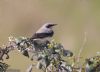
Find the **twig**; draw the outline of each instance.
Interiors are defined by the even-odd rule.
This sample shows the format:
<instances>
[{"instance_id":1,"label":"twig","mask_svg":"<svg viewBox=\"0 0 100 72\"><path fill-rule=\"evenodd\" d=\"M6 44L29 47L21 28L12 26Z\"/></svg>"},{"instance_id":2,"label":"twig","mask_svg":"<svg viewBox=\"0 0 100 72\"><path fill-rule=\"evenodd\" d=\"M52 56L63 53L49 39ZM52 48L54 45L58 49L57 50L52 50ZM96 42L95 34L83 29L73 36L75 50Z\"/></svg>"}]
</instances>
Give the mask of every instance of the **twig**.
<instances>
[{"instance_id":1,"label":"twig","mask_svg":"<svg viewBox=\"0 0 100 72\"><path fill-rule=\"evenodd\" d=\"M77 61L78 63L80 60L80 56L82 52L85 47L87 40L87 33L85 31L84 36L84 38L83 43L79 51L78 57L79 57Z\"/></svg>"}]
</instances>

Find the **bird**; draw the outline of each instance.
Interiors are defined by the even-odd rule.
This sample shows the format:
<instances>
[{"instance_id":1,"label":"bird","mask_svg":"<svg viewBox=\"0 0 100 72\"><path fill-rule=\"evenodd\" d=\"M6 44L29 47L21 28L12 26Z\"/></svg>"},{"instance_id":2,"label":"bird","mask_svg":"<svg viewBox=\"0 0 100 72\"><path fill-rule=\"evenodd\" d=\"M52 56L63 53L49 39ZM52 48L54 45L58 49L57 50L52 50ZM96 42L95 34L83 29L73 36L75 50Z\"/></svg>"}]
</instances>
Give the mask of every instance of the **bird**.
<instances>
[{"instance_id":1,"label":"bird","mask_svg":"<svg viewBox=\"0 0 100 72\"><path fill-rule=\"evenodd\" d=\"M36 31L36 33L30 38L33 39L43 39L48 37L52 37L54 34L54 32L52 28L58 24L50 23L45 23L40 29Z\"/></svg>"}]
</instances>

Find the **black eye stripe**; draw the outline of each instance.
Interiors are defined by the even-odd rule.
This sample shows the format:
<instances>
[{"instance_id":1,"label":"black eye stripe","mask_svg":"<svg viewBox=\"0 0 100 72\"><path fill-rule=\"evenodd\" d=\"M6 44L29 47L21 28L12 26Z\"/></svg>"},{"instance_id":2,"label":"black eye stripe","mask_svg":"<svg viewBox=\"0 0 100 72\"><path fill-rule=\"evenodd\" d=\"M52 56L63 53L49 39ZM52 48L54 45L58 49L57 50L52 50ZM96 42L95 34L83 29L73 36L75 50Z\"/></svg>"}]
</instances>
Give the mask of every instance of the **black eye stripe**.
<instances>
[{"instance_id":1,"label":"black eye stripe","mask_svg":"<svg viewBox=\"0 0 100 72\"><path fill-rule=\"evenodd\" d=\"M49 28L54 25L48 25L45 27Z\"/></svg>"}]
</instances>

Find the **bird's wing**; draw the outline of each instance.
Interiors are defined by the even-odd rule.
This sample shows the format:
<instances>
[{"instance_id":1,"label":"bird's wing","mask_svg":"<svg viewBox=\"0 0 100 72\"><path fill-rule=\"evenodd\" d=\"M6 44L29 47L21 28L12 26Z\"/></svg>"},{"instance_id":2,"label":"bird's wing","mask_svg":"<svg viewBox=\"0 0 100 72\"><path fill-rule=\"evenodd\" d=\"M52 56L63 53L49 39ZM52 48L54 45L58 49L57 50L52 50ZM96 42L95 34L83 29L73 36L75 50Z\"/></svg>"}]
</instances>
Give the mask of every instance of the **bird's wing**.
<instances>
[{"instance_id":1,"label":"bird's wing","mask_svg":"<svg viewBox=\"0 0 100 72\"><path fill-rule=\"evenodd\" d=\"M36 33L31 37L35 39L35 38L39 38L52 37L54 33L53 31L49 33Z\"/></svg>"}]
</instances>

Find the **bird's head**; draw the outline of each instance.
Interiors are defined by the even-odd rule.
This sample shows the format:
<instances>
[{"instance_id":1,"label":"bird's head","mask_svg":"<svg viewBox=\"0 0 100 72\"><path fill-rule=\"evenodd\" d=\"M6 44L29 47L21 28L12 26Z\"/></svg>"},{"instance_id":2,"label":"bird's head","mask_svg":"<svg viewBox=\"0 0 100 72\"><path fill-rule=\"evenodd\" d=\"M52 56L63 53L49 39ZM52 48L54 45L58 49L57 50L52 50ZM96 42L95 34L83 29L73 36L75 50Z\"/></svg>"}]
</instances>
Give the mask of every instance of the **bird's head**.
<instances>
[{"instance_id":1,"label":"bird's head","mask_svg":"<svg viewBox=\"0 0 100 72\"><path fill-rule=\"evenodd\" d=\"M50 23L46 23L45 26L47 28L51 28L57 25L58 24Z\"/></svg>"}]
</instances>

